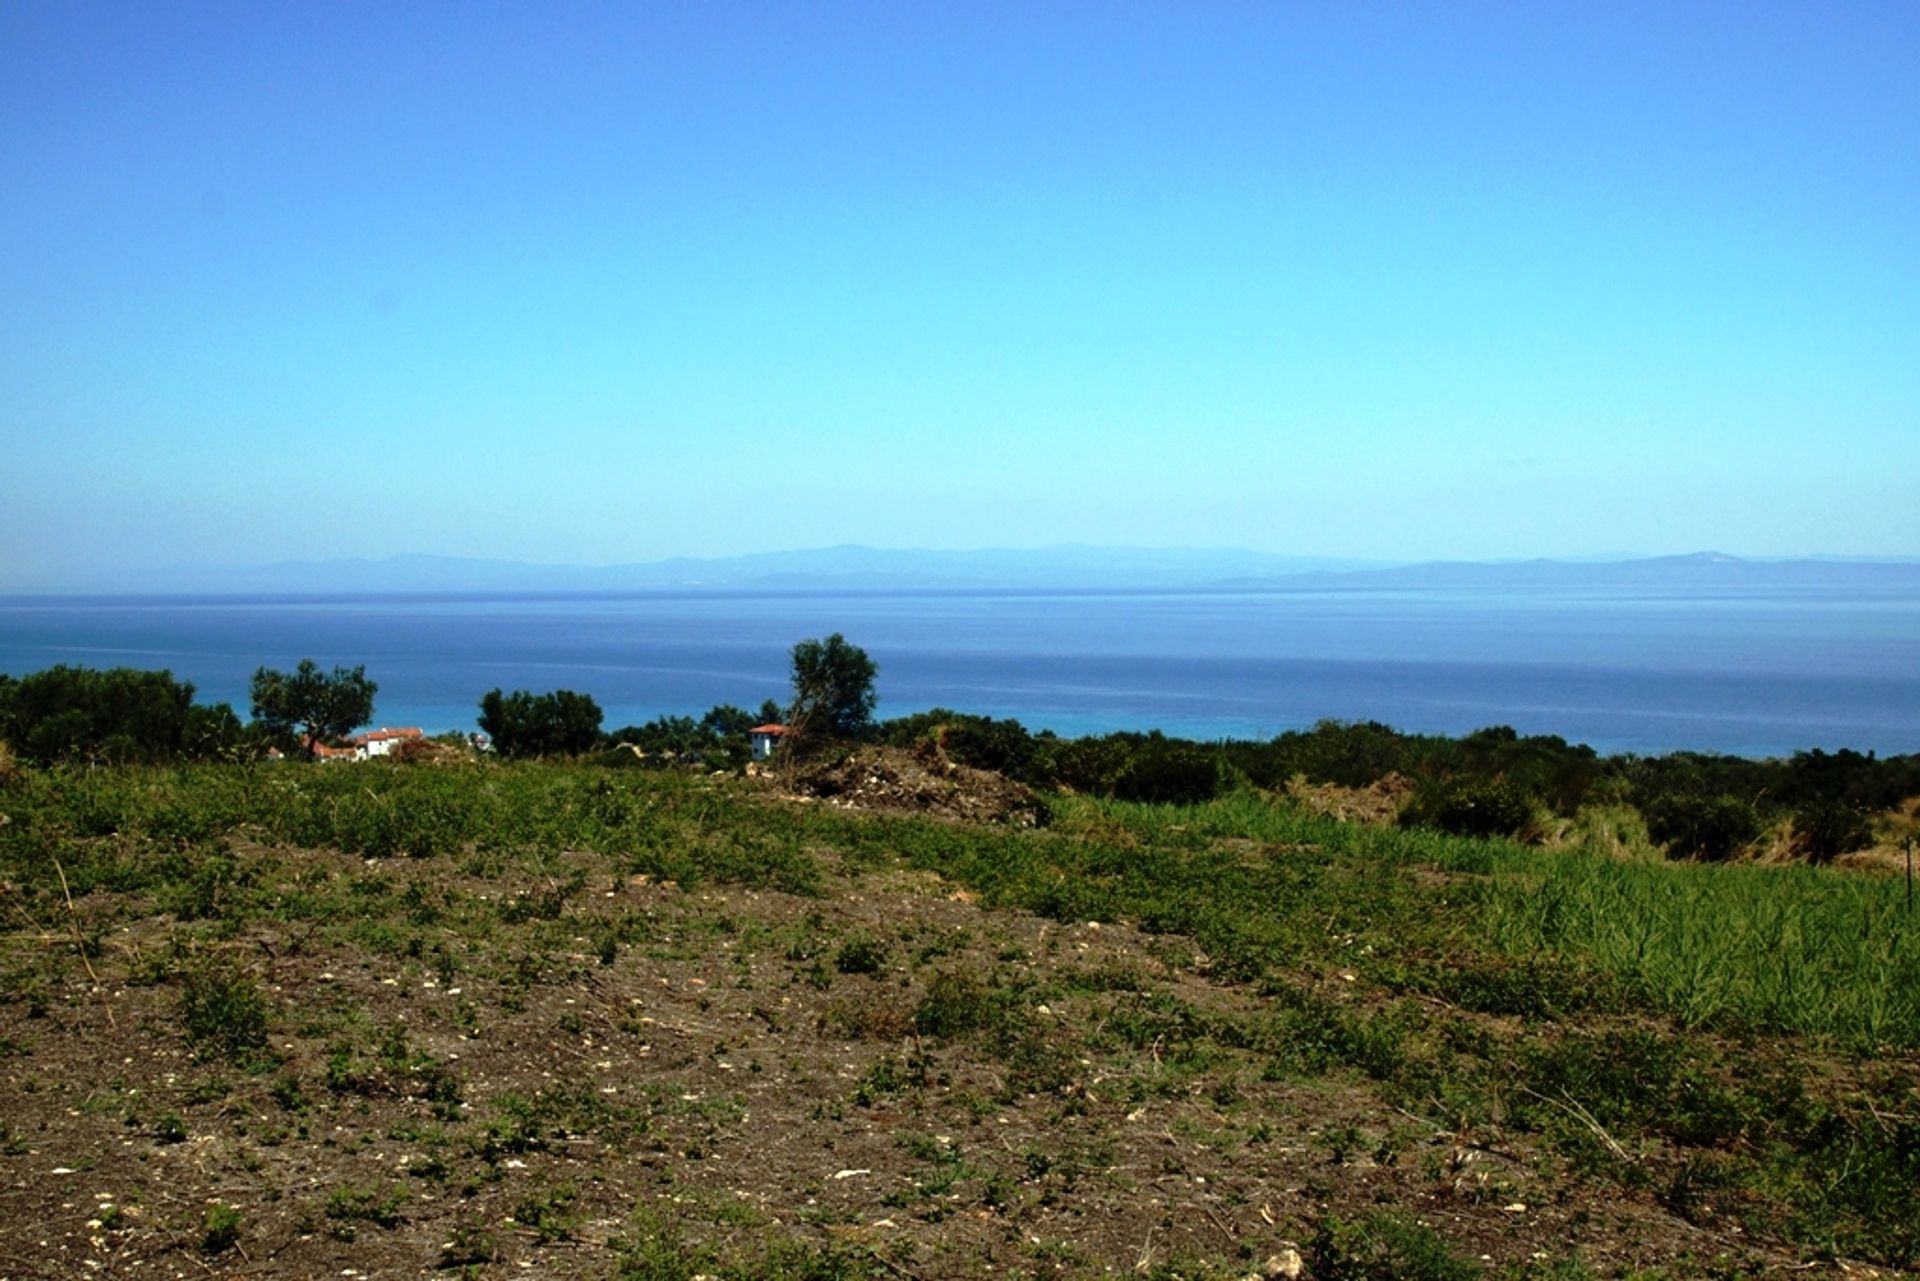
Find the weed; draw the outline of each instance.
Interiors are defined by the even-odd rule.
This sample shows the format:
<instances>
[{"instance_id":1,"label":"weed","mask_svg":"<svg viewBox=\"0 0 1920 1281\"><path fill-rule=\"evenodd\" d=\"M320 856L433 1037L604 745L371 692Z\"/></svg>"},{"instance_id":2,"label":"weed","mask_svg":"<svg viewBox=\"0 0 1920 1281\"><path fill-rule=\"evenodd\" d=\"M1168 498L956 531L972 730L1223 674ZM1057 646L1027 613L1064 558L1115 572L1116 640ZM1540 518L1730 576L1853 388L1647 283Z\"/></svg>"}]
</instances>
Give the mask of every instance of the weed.
<instances>
[{"instance_id":1,"label":"weed","mask_svg":"<svg viewBox=\"0 0 1920 1281\"><path fill-rule=\"evenodd\" d=\"M850 975L873 975L880 972L885 963L885 951L881 945L871 939L855 939L842 946L835 955L834 966L839 973Z\"/></svg>"},{"instance_id":2,"label":"weed","mask_svg":"<svg viewBox=\"0 0 1920 1281\"><path fill-rule=\"evenodd\" d=\"M237 1061L247 1060L267 1043L268 1001L256 981L235 970L210 967L188 974L180 1010L188 1035L196 1044L225 1053Z\"/></svg>"},{"instance_id":3,"label":"weed","mask_svg":"<svg viewBox=\"0 0 1920 1281\"><path fill-rule=\"evenodd\" d=\"M344 1184L333 1189L328 1196L325 1207L325 1215L336 1223L335 1235L347 1240L353 1240L353 1225L362 1222L389 1229L396 1227L402 1222L401 1207L406 1199L406 1190L399 1186L367 1186Z\"/></svg>"},{"instance_id":4,"label":"weed","mask_svg":"<svg viewBox=\"0 0 1920 1281\"><path fill-rule=\"evenodd\" d=\"M651 1212L636 1210L629 1231L612 1243L619 1270L617 1274L619 1281L692 1281L709 1264L705 1253L687 1247L672 1227Z\"/></svg>"},{"instance_id":5,"label":"weed","mask_svg":"<svg viewBox=\"0 0 1920 1281\"><path fill-rule=\"evenodd\" d=\"M304 1093L300 1079L296 1076L283 1076L275 1080L270 1090L271 1095L277 1104L285 1111L297 1114L306 1111L309 1105L309 1101Z\"/></svg>"},{"instance_id":6,"label":"weed","mask_svg":"<svg viewBox=\"0 0 1920 1281\"><path fill-rule=\"evenodd\" d=\"M463 1223L455 1226L441 1247L439 1267L445 1269L487 1265L496 1261L500 1252L495 1234L484 1225Z\"/></svg>"},{"instance_id":7,"label":"weed","mask_svg":"<svg viewBox=\"0 0 1920 1281\"><path fill-rule=\"evenodd\" d=\"M1330 1216L1321 1222L1310 1244L1308 1258L1311 1274L1319 1281L1471 1281L1481 1275L1479 1265L1457 1258L1439 1237L1423 1225L1383 1212L1352 1222Z\"/></svg>"},{"instance_id":8,"label":"weed","mask_svg":"<svg viewBox=\"0 0 1920 1281\"><path fill-rule=\"evenodd\" d=\"M514 1221L532 1230L542 1244L571 1238L582 1217L571 1209L577 1198L577 1190L570 1184L563 1184L556 1187L539 1189L528 1193L516 1203L512 1216Z\"/></svg>"},{"instance_id":9,"label":"weed","mask_svg":"<svg viewBox=\"0 0 1920 1281\"><path fill-rule=\"evenodd\" d=\"M955 972L943 972L934 978L913 1014L914 1029L922 1034L947 1039L957 1038L987 1026L993 1017L993 994L986 984L972 975Z\"/></svg>"},{"instance_id":10,"label":"weed","mask_svg":"<svg viewBox=\"0 0 1920 1281\"><path fill-rule=\"evenodd\" d=\"M204 1253L217 1255L237 1245L244 1216L238 1208L222 1203L216 1203L208 1208L203 1219L199 1248Z\"/></svg>"}]
</instances>

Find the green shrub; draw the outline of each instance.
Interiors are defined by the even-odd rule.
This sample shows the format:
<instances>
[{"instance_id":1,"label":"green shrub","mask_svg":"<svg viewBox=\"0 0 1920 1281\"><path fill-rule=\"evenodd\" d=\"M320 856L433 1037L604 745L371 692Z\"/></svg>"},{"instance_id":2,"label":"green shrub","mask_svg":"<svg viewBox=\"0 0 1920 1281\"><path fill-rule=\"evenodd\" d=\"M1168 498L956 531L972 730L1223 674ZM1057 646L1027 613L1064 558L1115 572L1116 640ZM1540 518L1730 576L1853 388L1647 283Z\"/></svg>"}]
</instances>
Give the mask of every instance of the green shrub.
<instances>
[{"instance_id":1,"label":"green shrub","mask_svg":"<svg viewBox=\"0 0 1920 1281\"><path fill-rule=\"evenodd\" d=\"M1113 782L1112 795L1118 799L1137 802L1190 805L1203 803L1219 796L1227 787L1219 754L1213 749L1176 741L1145 743L1132 757Z\"/></svg>"},{"instance_id":2,"label":"green shrub","mask_svg":"<svg viewBox=\"0 0 1920 1281\"><path fill-rule=\"evenodd\" d=\"M195 705L193 684L174 681L170 671L147 671L125 668L102 670L61 665L0 685L0 733L24 759L39 764L69 761L140 763L198 757L215 759L241 741L241 724L228 705Z\"/></svg>"},{"instance_id":3,"label":"green shrub","mask_svg":"<svg viewBox=\"0 0 1920 1281\"><path fill-rule=\"evenodd\" d=\"M1479 1265L1457 1258L1432 1230L1381 1211L1351 1223L1332 1216L1323 1221L1309 1247L1309 1266L1315 1281L1471 1281L1481 1275Z\"/></svg>"},{"instance_id":4,"label":"green shrub","mask_svg":"<svg viewBox=\"0 0 1920 1281\"><path fill-rule=\"evenodd\" d=\"M1796 848L1812 863L1827 863L1841 855L1873 845L1873 834L1866 816L1853 807L1840 802L1824 801L1803 806L1792 818Z\"/></svg>"},{"instance_id":5,"label":"green shrub","mask_svg":"<svg viewBox=\"0 0 1920 1281\"><path fill-rule=\"evenodd\" d=\"M1532 807L1528 797L1504 779L1482 780L1469 779L1422 786L1401 818L1403 823L1433 828L1456 835L1484 838L1515 835L1532 820Z\"/></svg>"},{"instance_id":6,"label":"green shrub","mask_svg":"<svg viewBox=\"0 0 1920 1281\"><path fill-rule=\"evenodd\" d=\"M1659 797L1642 807L1650 839L1667 847L1668 857L1723 861L1757 838L1762 826L1753 806L1732 796L1671 794Z\"/></svg>"},{"instance_id":7,"label":"green shrub","mask_svg":"<svg viewBox=\"0 0 1920 1281\"><path fill-rule=\"evenodd\" d=\"M222 1253L237 1244L242 1220L241 1212L235 1207L224 1204L215 1204L208 1209L204 1218L201 1237L199 1244L202 1253L213 1254Z\"/></svg>"},{"instance_id":8,"label":"green shrub","mask_svg":"<svg viewBox=\"0 0 1920 1281\"><path fill-rule=\"evenodd\" d=\"M212 1047L238 1060L265 1046L269 1011L267 998L255 981L236 971L209 968L188 975L180 1011L190 1039L199 1045Z\"/></svg>"},{"instance_id":9,"label":"green shrub","mask_svg":"<svg viewBox=\"0 0 1920 1281\"><path fill-rule=\"evenodd\" d=\"M953 1038L965 1035L988 1025L993 1015L993 995L986 985L972 976L948 972L935 977L913 1015L914 1027L920 1034L943 1038Z\"/></svg>"},{"instance_id":10,"label":"green shrub","mask_svg":"<svg viewBox=\"0 0 1920 1281\"><path fill-rule=\"evenodd\" d=\"M329 1195L325 1209L328 1218L347 1225L364 1221L383 1228L394 1228L402 1222L401 1207L407 1198L405 1190L397 1186L362 1186L347 1184L335 1188Z\"/></svg>"},{"instance_id":11,"label":"green shrub","mask_svg":"<svg viewBox=\"0 0 1920 1281\"><path fill-rule=\"evenodd\" d=\"M857 939L848 942L837 951L834 962L835 968L842 974L853 974L870 975L879 973L885 962L885 951L878 943L868 939Z\"/></svg>"}]
</instances>

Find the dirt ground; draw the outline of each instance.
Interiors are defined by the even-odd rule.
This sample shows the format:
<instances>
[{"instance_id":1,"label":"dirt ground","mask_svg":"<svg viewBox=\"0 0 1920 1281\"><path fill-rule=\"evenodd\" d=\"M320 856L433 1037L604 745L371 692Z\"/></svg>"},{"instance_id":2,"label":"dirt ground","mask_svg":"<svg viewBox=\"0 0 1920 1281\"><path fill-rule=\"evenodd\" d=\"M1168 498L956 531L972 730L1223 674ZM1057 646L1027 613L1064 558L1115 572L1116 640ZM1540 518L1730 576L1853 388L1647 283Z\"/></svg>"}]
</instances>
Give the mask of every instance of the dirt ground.
<instances>
[{"instance_id":1,"label":"dirt ground","mask_svg":"<svg viewBox=\"0 0 1920 1281\"><path fill-rule=\"evenodd\" d=\"M560 855L534 876L373 862L332 852L234 851L315 894L356 894L369 905L364 921L258 923L182 954L176 920L155 915L106 935L95 957L1 1011L0 1278L611 1277L651 1240L724 1261L781 1239L840 1245L897 1277L1296 1275L1313 1225L1390 1208L1432 1228L1464 1257L1539 1276L1575 1251L1595 1276L1657 1266L1797 1271L1797 1256L1687 1222L1611 1182L1585 1178L1519 1135L1459 1133L1389 1107L1359 1078L1271 1079L1255 1057L1183 1030L1183 1022L1257 1012L1253 992L1212 982L1188 945L1107 922L1062 923L983 908L934 874L843 869L822 897L624 879L595 854ZM268 1044L238 1061L181 1035L182 970L208 963L207 951L268 995ZM1305 977L1339 1000L1367 1001L1340 973ZM34 946L72 950L72 939L43 921ZM502 926L476 940L479 907Z\"/></svg>"}]
</instances>

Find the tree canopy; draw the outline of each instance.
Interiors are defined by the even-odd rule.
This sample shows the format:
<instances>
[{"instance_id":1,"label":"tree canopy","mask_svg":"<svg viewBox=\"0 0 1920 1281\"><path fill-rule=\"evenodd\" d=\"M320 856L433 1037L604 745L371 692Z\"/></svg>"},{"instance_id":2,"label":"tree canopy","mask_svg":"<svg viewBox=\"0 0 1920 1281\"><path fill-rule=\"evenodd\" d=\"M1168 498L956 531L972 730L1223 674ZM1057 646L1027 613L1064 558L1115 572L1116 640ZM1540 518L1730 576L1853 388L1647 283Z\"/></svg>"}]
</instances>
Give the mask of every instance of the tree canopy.
<instances>
[{"instance_id":1,"label":"tree canopy","mask_svg":"<svg viewBox=\"0 0 1920 1281\"><path fill-rule=\"evenodd\" d=\"M522 689L507 695L497 688L482 696L478 723L500 755L508 758L577 755L599 746L602 710L590 696L567 690L536 694Z\"/></svg>"},{"instance_id":2,"label":"tree canopy","mask_svg":"<svg viewBox=\"0 0 1920 1281\"><path fill-rule=\"evenodd\" d=\"M282 736L297 734L308 757L323 739L342 737L371 720L377 684L366 676L363 664L350 669L340 665L324 673L312 659L303 659L292 674L259 667L252 679L252 716L271 732Z\"/></svg>"},{"instance_id":3,"label":"tree canopy","mask_svg":"<svg viewBox=\"0 0 1920 1281\"><path fill-rule=\"evenodd\" d=\"M807 639L794 645L791 656L794 700L787 719L796 734L822 734L834 737L860 737L871 729L877 700L875 689L877 666L864 650L846 641L842 635L836 632L823 640Z\"/></svg>"},{"instance_id":4,"label":"tree canopy","mask_svg":"<svg viewBox=\"0 0 1920 1281\"><path fill-rule=\"evenodd\" d=\"M123 668L104 670L61 665L15 680L0 675L0 734L27 760L46 765L65 759L114 763L153 762L189 757L214 757L235 746L242 734L238 719L226 704L195 704L193 684L174 681L170 671L147 671Z\"/></svg>"}]
</instances>

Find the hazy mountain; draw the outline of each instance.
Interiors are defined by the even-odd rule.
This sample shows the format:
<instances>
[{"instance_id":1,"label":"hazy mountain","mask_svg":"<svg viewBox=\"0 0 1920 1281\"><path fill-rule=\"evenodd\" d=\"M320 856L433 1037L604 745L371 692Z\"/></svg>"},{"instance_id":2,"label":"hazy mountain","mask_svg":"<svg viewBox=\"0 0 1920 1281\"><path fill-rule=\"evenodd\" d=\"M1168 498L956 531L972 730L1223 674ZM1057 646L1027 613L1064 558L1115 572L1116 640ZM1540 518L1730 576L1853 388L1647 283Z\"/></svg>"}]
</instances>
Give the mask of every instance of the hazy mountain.
<instances>
[{"instance_id":1,"label":"hazy mountain","mask_svg":"<svg viewBox=\"0 0 1920 1281\"><path fill-rule=\"evenodd\" d=\"M1379 566L1384 562L1322 557L1291 557L1234 549L1124 548L1066 545L1048 548L963 550L891 549L848 545L705 559L683 558L614 566L561 565L423 555L278 563L252 566L188 566L137 574L108 572L60 582L20 583L13 590L164 593L577 592L676 589L826 589L1191 587L1233 578L1286 576Z\"/></svg>"},{"instance_id":2,"label":"hazy mountain","mask_svg":"<svg viewBox=\"0 0 1920 1281\"><path fill-rule=\"evenodd\" d=\"M1474 592L1633 595L1737 595L1745 593L1893 593L1911 595L1920 592L1920 560L1813 558L1778 560L1745 559L1714 551L1685 555L1648 557L1602 562L1542 559L1492 562L1436 562L1308 576L1259 577L1237 581L1237 587L1291 589L1311 586L1326 590L1384 591L1401 590Z\"/></svg>"},{"instance_id":3,"label":"hazy mountain","mask_svg":"<svg viewBox=\"0 0 1920 1281\"><path fill-rule=\"evenodd\" d=\"M1747 592L1920 592L1920 560L1817 558L1761 561L1708 552L1679 556L1402 564L1279 555L1236 549L1122 548L1069 545L1047 548L949 551L875 548L852 545L707 559L684 558L616 566L541 565L510 561L417 555L227 567L196 566L149 573L106 573L55 583L18 583L12 591L167 594L620 592L646 590L1176 589L1238 591L1446 591L1517 593L1737 594Z\"/></svg>"}]
</instances>

